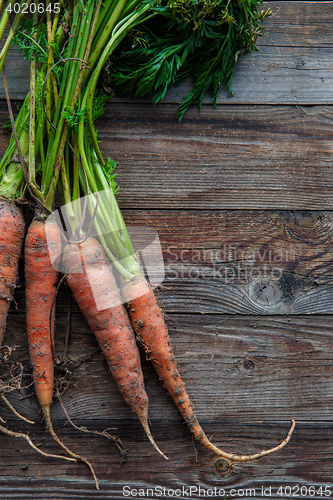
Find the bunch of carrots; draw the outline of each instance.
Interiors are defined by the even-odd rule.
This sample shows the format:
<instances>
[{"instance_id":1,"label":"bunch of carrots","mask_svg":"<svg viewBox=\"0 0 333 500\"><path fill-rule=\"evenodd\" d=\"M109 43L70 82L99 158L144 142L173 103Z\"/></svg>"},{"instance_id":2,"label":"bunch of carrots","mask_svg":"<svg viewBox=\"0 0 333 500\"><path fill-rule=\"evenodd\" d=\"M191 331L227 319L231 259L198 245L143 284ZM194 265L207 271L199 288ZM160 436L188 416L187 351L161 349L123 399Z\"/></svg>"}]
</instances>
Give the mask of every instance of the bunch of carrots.
<instances>
[{"instance_id":1,"label":"bunch of carrots","mask_svg":"<svg viewBox=\"0 0 333 500\"><path fill-rule=\"evenodd\" d=\"M16 14L0 54L0 66L6 86L5 62L10 44L14 41L30 62L30 90L15 120L7 97L11 117L12 133L9 145L0 163L0 244L2 248L0 267L0 346L3 339L7 313L14 292L19 258L24 244L26 288L26 322L35 390L47 428L71 460L82 460L89 466L99 487L92 466L87 460L71 451L58 437L52 426L51 407L54 389L54 366L57 361L53 344L57 286L65 279L97 339L121 394L140 420L150 442L163 457L167 458L155 443L148 424L148 397L144 387L138 344L143 348L194 436L210 451L232 462L253 460L281 449L289 441L295 425L294 420L287 436L277 447L252 455L233 455L220 449L209 440L200 425L177 367L164 318L153 291L142 272L116 199L115 162L101 155L94 121L103 114L105 103L110 97L103 92L100 78L105 64L111 62L111 74L117 88L125 85L125 90L136 90L140 96L155 89L161 99L169 87L192 75L195 79L192 94L181 104L180 117L194 100L201 102L206 91L212 91L213 101L222 85L230 85L238 54L255 49L255 38L262 33L259 26L266 15L253 0L201 0L196 2L151 0L71 0L67 3L35 2L9 0L2 8L0 35L4 34L12 11ZM19 205L24 197L35 204L35 216L25 235L25 224ZM62 223L54 209L54 197L58 190L63 204L61 211ZM142 64L135 71L135 50ZM8 428L0 426L1 431L14 435ZM207 53L213 61L207 67ZM119 281L114 278L114 270L120 277ZM59 270L64 274L60 281Z\"/></svg>"}]
</instances>

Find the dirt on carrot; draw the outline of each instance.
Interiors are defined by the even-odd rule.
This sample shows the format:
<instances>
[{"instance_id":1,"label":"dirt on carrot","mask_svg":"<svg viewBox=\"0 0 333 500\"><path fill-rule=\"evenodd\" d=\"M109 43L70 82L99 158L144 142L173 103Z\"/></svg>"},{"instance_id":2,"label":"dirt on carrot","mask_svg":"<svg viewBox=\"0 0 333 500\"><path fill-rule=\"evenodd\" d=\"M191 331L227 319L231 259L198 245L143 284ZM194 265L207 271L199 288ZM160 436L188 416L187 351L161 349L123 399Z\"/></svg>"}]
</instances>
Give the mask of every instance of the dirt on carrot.
<instances>
[{"instance_id":1,"label":"dirt on carrot","mask_svg":"<svg viewBox=\"0 0 333 500\"><path fill-rule=\"evenodd\" d=\"M5 328L7 315L10 303L13 299L13 294L17 281L18 264L24 237L25 224L21 211L17 206L1 199L0 204L0 246L1 250L0 257L0 281L1 285L0 292L0 352L2 364L9 365L9 369L2 374L0 381L0 398L17 417L29 424L33 424L34 422L21 415L12 405L5 395L12 391L22 388L22 380L24 371L21 363L11 363L9 358L14 348L9 346L1 346L3 339ZM25 439L34 450L46 457L63 458L58 455L49 454L44 452L33 443L27 434L20 432L15 432L0 424L0 432L11 437ZM0 416L0 423L5 424L5 420Z\"/></svg>"},{"instance_id":2,"label":"dirt on carrot","mask_svg":"<svg viewBox=\"0 0 333 500\"><path fill-rule=\"evenodd\" d=\"M108 363L111 372L124 399L138 417L151 443L158 452L166 458L155 443L148 426L148 397L144 387L143 375L141 365L140 355L133 330L110 266L107 262L105 254L101 244L95 239L90 237L80 244L67 244L62 257L63 268L67 276L68 283L80 308L96 337Z\"/></svg>"},{"instance_id":3,"label":"dirt on carrot","mask_svg":"<svg viewBox=\"0 0 333 500\"><path fill-rule=\"evenodd\" d=\"M0 346L2 345L8 312L13 296L14 291L17 285L18 264L24 237L25 223L20 209L15 205L4 200L0 200L0 225L1 229L0 234L0 323Z\"/></svg>"},{"instance_id":4,"label":"dirt on carrot","mask_svg":"<svg viewBox=\"0 0 333 500\"><path fill-rule=\"evenodd\" d=\"M53 268L49 252L61 254L61 240L60 231L56 223L48 224L46 237L45 221L35 218L29 228L25 244L26 305L27 311L26 318L30 358L33 369L33 376L36 394L44 416L48 430L57 443L70 457L62 457L67 460L84 462L89 468L94 478L97 490L99 488L98 481L93 468L88 460L73 452L60 440L53 428L51 417L51 405L53 396L54 378L54 364L53 347L55 311L54 303L58 278L58 271Z\"/></svg>"},{"instance_id":5,"label":"dirt on carrot","mask_svg":"<svg viewBox=\"0 0 333 500\"><path fill-rule=\"evenodd\" d=\"M33 423L32 421L19 414L11 404L5 395L22 387L23 367L21 363L13 362L9 359L15 347L13 346L2 346L6 325L6 321L10 305L13 299L14 291L17 285L18 265L24 238L25 225L22 213L19 207L5 200L0 200L0 264L0 364L5 370L1 372L0 381L0 398L10 409L16 416L28 423Z\"/></svg>"},{"instance_id":6,"label":"dirt on carrot","mask_svg":"<svg viewBox=\"0 0 333 500\"><path fill-rule=\"evenodd\" d=\"M30 226L28 232L25 243L25 267L26 289L26 306L27 310L26 317L30 358L33 369L33 378L37 397L43 411L51 405L53 396L54 364L51 341L54 331L55 307L50 320L51 309L55 296L58 277L58 272L52 267L45 230L45 221L35 219ZM52 233L52 241L54 246L61 249L61 241L60 232L56 224L49 224L48 230Z\"/></svg>"}]
</instances>

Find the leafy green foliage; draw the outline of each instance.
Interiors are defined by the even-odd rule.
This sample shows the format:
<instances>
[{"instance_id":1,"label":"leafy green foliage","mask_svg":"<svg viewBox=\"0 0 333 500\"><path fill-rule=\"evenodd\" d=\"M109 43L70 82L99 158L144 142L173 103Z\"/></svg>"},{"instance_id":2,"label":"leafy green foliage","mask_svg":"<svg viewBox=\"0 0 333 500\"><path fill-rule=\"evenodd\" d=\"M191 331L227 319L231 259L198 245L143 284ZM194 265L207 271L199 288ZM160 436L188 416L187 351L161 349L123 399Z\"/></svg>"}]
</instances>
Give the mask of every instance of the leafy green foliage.
<instances>
[{"instance_id":1,"label":"leafy green foliage","mask_svg":"<svg viewBox=\"0 0 333 500\"><path fill-rule=\"evenodd\" d=\"M11 132L12 132L12 126L10 118L10 114L6 115L6 119L4 124L2 127L3 130L7 130ZM16 109L13 110L13 115L15 120L17 116L20 109L20 104L19 106L16 102L14 105Z\"/></svg>"},{"instance_id":2,"label":"leafy green foliage","mask_svg":"<svg viewBox=\"0 0 333 500\"><path fill-rule=\"evenodd\" d=\"M86 107L80 109L77 104L73 112L70 106L65 106L62 112L63 117L70 127L74 128L74 130L78 131L79 125L80 117L84 116L87 121L87 112ZM94 99L92 111L93 121L97 120L100 117L104 114L105 110L105 106L106 102L110 99L110 96L101 94Z\"/></svg>"},{"instance_id":3,"label":"leafy green foliage","mask_svg":"<svg viewBox=\"0 0 333 500\"><path fill-rule=\"evenodd\" d=\"M45 23L34 24L32 19L23 17L19 27L14 36L12 43L16 45L19 51L23 52L24 58L30 61L35 54L37 62L41 64L42 66L47 64L47 58L48 46L52 47L55 62L60 59L60 51L57 43L48 44L47 39L47 29ZM58 79L62 71L62 67L58 65L53 70Z\"/></svg>"},{"instance_id":4,"label":"leafy green foliage","mask_svg":"<svg viewBox=\"0 0 333 500\"><path fill-rule=\"evenodd\" d=\"M7 117L3 126L2 127L3 130L7 130L11 132L12 131L12 127L10 117L8 114Z\"/></svg>"},{"instance_id":5,"label":"leafy green foliage","mask_svg":"<svg viewBox=\"0 0 333 500\"><path fill-rule=\"evenodd\" d=\"M61 114L69 126L73 128L77 131L78 131L80 118L82 116L86 116L86 109L81 109L76 105L74 110L74 112L70 106L65 106Z\"/></svg>"},{"instance_id":6,"label":"leafy green foliage","mask_svg":"<svg viewBox=\"0 0 333 500\"><path fill-rule=\"evenodd\" d=\"M103 171L106 179L110 187L114 193L115 194L117 194L119 188L118 187L115 180L117 173L113 173L117 165L117 162L109 158L108 157L105 166L102 166Z\"/></svg>"},{"instance_id":7,"label":"leafy green foliage","mask_svg":"<svg viewBox=\"0 0 333 500\"><path fill-rule=\"evenodd\" d=\"M22 51L25 59L31 60L35 53L39 63L45 64L47 61L47 33L45 24L37 25L33 25L33 19L23 18L19 28L14 36L13 41L17 46L19 51ZM34 38L37 33L37 38L35 42Z\"/></svg>"},{"instance_id":8,"label":"leafy green foliage","mask_svg":"<svg viewBox=\"0 0 333 500\"><path fill-rule=\"evenodd\" d=\"M112 60L112 84L115 89L122 92L134 91L138 97L154 92L154 102L157 102L164 97L168 88L173 85L178 85L191 75L193 79L193 88L180 104L179 113L180 120L188 108L194 101L198 101L199 108L205 95L208 91L215 106L220 87L226 86L231 94L231 87L236 61L241 54L256 50L256 40L263 32L262 21L271 11L258 10L258 2L254 0L162 0L153 9L155 16L125 40Z\"/></svg>"},{"instance_id":9,"label":"leafy green foliage","mask_svg":"<svg viewBox=\"0 0 333 500\"><path fill-rule=\"evenodd\" d=\"M111 99L111 97L112 96L108 95L101 94L94 98L94 99L92 111L92 115L93 121L97 120L99 118L104 114L105 110L105 105L107 101Z\"/></svg>"}]
</instances>

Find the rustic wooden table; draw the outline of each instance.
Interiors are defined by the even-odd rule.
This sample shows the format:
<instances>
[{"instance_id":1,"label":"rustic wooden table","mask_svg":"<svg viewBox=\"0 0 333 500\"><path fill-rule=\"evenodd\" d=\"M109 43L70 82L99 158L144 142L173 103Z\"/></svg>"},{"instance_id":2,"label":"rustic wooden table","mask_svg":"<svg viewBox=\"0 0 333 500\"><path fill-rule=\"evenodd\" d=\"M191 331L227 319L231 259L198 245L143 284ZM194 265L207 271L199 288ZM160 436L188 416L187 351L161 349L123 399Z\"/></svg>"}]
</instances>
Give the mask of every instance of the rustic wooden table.
<instances>
[{"instance_id":1,"label":"rustic wooden table","mask_svg":"<svg viewBox=\"0 0 333 500\"><path fill-rule=\"evenodd\" d=\"M200 112L193 106L180 124L176 119L177 99L186 92L187 84L168 94L162 104L153 107L149 100L113 99L98 126L103 152L118 161L119 203L129 224L156 228L162 244L166 277L157 294L164 309L178 363L202 425L214 441L230 452L256 452L275 445L285 437L292 417L298 422L290 444L278 453L247 464L237 464L225 471L224 463L195 443L148 361L141 357L150 404L151 428L157 443L169 457L168 463L157 455L149 444L135 416L122 400L93 336L74 301L71 309L69 354L76 359L89 352L93 356L72 369L71 383L62 399L74 424L101 431L107 428L120 437L128 451L127 461L121 465L118 451L107 439L78 432L67 421L57 400L51 411L56 431L70 448L90 459L100 480L101 492L97 492L86 465L40 457L25 443L0 434L0 499L72 499L171 498L246 498L333 498L333 329L332 325L333 303L333 225L332 113L333 85L333 1L267 2L274 15L266 20L267 32L259 42L260 51L240 59L234 79L232 99L222 92L216 110L207 101ZM21 413L37 422L32 426L17 420L0 402L0 412L13 430L24 430L45 451L57 453L57 448L40 419L37 403L30 389L11 394L10 400ZM25 319L23 266L21 262L20 283L9 317L5 342L17 346L15 357L28 365ZM56 350L61 355L68 321L69 291L65 285L61 288L57 308ZM24 98L27 86L27 72L20 59L9 67L12 99ZM0 120L3 125L7 114L5 101L0 101ZM3 154L9 135L1 131L0 147Z\"/></svg>"}]
</instances>

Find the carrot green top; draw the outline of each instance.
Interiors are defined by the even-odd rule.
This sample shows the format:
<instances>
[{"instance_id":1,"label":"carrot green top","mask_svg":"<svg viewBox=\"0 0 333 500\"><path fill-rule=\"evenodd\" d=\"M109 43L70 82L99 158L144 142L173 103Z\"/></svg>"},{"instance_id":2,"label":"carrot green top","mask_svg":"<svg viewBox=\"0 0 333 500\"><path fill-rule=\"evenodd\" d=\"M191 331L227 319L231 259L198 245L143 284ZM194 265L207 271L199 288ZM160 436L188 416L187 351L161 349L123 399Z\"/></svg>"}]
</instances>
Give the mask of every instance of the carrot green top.
<instances>
[{"instance_id":1,"label":"carrot green top","mask_svg":"<svg viewBox=\"0 0 333 500\"><path fill-rule=\"evenodd\" d=\"M269 12L260 11L257 0L77 0L70 0L66 5L46 3L45 12L39 13L32 8L32 19L26 19L20 11L15 17L10 33L0 54L0 71L7 55L9 43L13 40L30 61L30 91L16 119L16 128L19 146L12 137L8 148L0 164L0 195L12 198L22 197L28 184L30 193L48 213L52 210L55 192L59 189L74 239L79 240L84 236L82 216L88 213L108 256L118 268L125 280L140 272L140 266L134 254L125 224L116 200L115 163L110 159L105 160L101 153L94 122L102 114L107 98L99 86L102 69L111 58L111 86L117 90L133 91L140 96L152 92L156 102L163 97L170 86L179 84L190 75L194 78L192 90L179 106L180 119L193 101L198 101L200 105L206 92L210 92L214 104L221 86L228 86L230 91L235 64L240 54L254 50L257 37L262 34L261 22ZM14 0L8 0L0 21L0 34L4 32ZM19 149L27 164L27 173L25 179L18 160ZM76 201L87 195L89 201L85 207Z\"/></svg>"}]
</instances>

